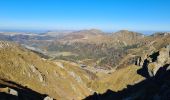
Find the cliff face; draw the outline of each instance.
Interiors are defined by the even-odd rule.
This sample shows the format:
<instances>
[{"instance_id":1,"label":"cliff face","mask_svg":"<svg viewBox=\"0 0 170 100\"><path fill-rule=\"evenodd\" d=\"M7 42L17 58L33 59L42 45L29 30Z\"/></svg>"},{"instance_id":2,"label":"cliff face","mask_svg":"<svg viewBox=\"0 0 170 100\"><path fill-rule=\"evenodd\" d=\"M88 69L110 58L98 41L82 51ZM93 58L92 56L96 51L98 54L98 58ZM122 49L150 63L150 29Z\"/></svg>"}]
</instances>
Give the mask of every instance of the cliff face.
<instances>
[{"instance_id":1,"label":"cliff face","mask_svg":"<svg viewBox=\"0 0 170 100\"><path fill-rule=\"evenodd\" d=\"M165 46L167 47L162 48L158 51L155 51L151 54L144 57L145 56L138 58L138 59L136 63L136 65L138 65L144 68L146 68L147 72L148 70L148 76L146 77L151 77L155 76L158 70L165 65L170 63L170 45Z\"/></svg>"}]
</instances>

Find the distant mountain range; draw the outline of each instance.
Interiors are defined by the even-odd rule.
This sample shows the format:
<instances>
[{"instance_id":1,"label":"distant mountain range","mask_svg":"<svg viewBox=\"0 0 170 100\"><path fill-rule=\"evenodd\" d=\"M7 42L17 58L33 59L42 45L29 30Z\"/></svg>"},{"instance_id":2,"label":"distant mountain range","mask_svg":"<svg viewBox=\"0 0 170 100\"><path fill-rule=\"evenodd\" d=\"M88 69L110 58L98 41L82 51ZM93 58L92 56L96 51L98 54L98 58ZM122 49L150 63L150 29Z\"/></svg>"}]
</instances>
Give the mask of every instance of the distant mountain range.
<instances>
[{"instance_id":1,"label":"distant mountain range","mask_svg":"<svg viewBox=\"0 0 170 100\"><path fill-rule=\"evenodd\" d=\"M64 100L79 100L83 99L88 100L112 100L116 98L116 100L128 99L129 100L145 100L149 99L154 100L164 100L160 98L168 98L168 96L169 90L169 76L170 54L170 32L157 32L151 35L143 35L142 33L125 30L109 33L96 29L90 29L92 30L69 31L62 31L48 32L39 34L32 32L0 32L0 97L4 100L51 100L55 99Z\"/></svg>"}]
</instances>

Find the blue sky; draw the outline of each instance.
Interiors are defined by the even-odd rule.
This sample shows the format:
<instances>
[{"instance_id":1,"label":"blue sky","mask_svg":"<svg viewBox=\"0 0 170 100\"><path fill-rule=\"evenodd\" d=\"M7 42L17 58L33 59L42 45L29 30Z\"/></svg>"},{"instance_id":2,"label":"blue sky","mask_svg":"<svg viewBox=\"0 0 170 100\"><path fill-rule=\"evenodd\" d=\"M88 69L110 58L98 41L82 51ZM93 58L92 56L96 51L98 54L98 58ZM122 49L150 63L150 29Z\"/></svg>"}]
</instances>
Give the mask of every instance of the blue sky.
<instances>
[{"instance_id":1,"label":"blue sky","mask_svg":"<svg viewBox=\"0 0 170 100\"><path fill-rule=\"evenodd\" d=\"M118 30L122 29L137 30L146 31L144 30L153 31L163 31L170 30L170 0L0 0L0 29L41 29L46 30L46 29L50 30L65 29L81 29L98 28L104 30Z\"/></svg>"}]
</instances>

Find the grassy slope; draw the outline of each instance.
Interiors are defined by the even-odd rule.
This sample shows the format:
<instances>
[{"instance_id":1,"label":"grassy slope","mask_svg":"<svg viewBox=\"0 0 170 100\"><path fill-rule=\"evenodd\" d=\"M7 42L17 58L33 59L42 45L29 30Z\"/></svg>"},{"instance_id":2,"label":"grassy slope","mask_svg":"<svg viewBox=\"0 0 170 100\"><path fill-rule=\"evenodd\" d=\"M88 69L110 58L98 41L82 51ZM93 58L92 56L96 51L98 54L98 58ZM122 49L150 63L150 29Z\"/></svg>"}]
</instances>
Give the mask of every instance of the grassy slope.
<instances>
[{"instance_id":1,"label":"grassy slope","mask_svg":"<svg viewBox=\"0 0 170 100\"><path fill-rule=\"evenodd\" d=\"M126 86L130 84L134 84L134 83L144 79L143 77L137 74L137 70L141 68L140 67L133 65L131 66L129 66L118 70L110 74L106 75L105 76L98 79L91 83L91 87L98 92L101 93L105 92L108 88L109 89L116 91L121 90L126 87Z\"/></svg>"},{"instance_id":2,"label":"grassy slope","mask_svg":"<svg viewBox=\"0 0 170 100\"><path fill-rule=\"evenodd\" d=\"M66 63L68 62L63 62L64 68L59 67L57 64L51 61L41 59L40 57L33 53L29 51L22 48L15 46L14 46L6 48L0 49L0 78L3 79L13 81L27 87L37 91L38 92L45 94L49 94L51 96L55 98L62 99L79 99L84 97L85 96L89 95L90 91L91 90L88 90L85 84L89 81L91 77L90 74L83 70L82 70L77 66ZM33 68L30 66L34 66Z\"/></svg>"}]
</instances>

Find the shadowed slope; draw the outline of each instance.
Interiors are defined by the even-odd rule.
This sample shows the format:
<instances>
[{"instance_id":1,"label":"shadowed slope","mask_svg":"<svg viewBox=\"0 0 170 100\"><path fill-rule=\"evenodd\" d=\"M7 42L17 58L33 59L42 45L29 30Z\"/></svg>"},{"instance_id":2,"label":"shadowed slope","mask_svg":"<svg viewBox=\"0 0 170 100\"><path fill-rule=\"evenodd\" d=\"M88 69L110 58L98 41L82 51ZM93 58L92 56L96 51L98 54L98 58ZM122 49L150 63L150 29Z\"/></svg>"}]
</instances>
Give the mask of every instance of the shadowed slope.
<instances>
[{"instance_id":1,"label":"shadowed slope","mask_svg":"<svg viewBox=\"0 0 170 100\"><path fill-rule=\"evenodd\" d=\"M150 55L144 60L143 64L140 69L137 70L137 73L146 78L146 79L138 83L133 85L129 85L121 91L115 92L111 90L107 90L105 93L101 94L94 93L94 95L92 95L84 99L85 100L125 100L169 100L170 96L169 97L170 89L170 49L168 44L166 47L162 48L157 52L155 52ZM133 77L128 77L131 78Z\"/></svg>"},{"instance_id":2,"label":"shadowed slope","mask_svg":"<svg viewBox=\"0 0 170 100\"><path fill-rule=\"evenodd\" d=\"M42 100L48 95L41 94L26 87L24 87L14 82L10 81L0 80L0 98L3 100ZM7 89L12 89L17 92L18 95L13 95L9 93L5 93L10 91ZM3 91L6 89L8 91Z\"/></svg>"},{"instance_id":3,"label":"shadowed slope","mask_svg":"<svg viewBox=\"0 0 170 100\"><path fill-rule=\"evenodd\" d=\"M133 100L168 100L168 99L170 96L168 95L170 92L170 70L167 70L167 67L170 65L166 65L160 68L155 76L147 79L141 82L131 86L130 85L126 88L120 91L116 92L112 91L113 90L108 90L103 94L99 94L95 93L92 95L84 99L85 100L120 100L124 99Z\"/></svg>"}]
</instances>

